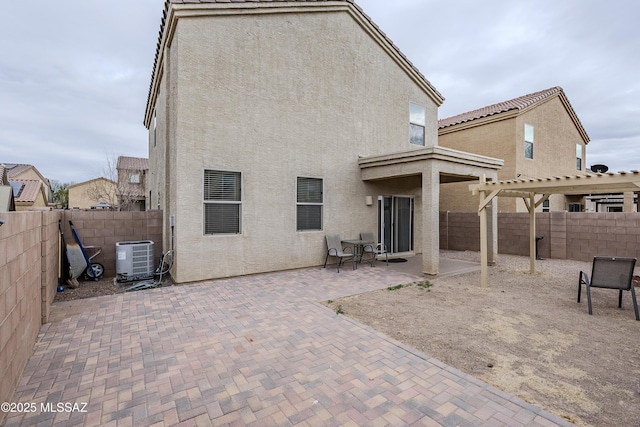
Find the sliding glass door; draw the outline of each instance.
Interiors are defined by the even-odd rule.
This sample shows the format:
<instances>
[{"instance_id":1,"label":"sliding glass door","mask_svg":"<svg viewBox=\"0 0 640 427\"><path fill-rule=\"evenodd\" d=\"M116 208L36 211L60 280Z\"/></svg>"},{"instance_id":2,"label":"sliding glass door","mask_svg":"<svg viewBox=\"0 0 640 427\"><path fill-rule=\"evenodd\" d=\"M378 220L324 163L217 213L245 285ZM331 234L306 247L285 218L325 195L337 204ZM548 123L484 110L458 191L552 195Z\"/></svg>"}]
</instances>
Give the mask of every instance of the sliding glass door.
<instances>
[{"instance_id":1,"label":"sliding glass door","mask_svg":"<svg viewBox=\"0 0 640 427\"><path fill-rule=\"evenodd\" d=\"M403 196L380 196L378 199L378 221L379 227L378 236L378 240L386 245L387 250L391 253L413 252L413 229L414 207L414 201L413 197Z\"/></svg>"}]
</instances>

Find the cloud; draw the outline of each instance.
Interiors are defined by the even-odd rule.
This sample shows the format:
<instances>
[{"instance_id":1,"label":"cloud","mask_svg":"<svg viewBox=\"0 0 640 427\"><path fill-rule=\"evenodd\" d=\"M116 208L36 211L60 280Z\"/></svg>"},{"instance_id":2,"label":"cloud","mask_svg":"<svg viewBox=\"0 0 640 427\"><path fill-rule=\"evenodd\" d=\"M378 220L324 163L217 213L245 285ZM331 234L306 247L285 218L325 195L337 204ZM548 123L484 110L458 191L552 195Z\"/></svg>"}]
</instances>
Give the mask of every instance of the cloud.
<instances>
[{"instance_id":1,"label":"cloud","mask_svg":"<svg viewBox=\"0 0 640 427\"><path fill-rule=\"evenodd\" d=\"M587 149L587 162L605 163L615 170L640 169L637 147L640 143L640 83L638 77L640 66L640 27L636 22L640 7L634 0L539 0L534 2L458 0L449 2L437 0L358 0L360 6L447 99L438 113L444 118L554 86L562 86L592 140ZM64 182L77 182L101 175L111 155L148 156L148 131L142 126L164 0L135 0L40 2L25 0L3 4L3 24L0 31L0 161L33 163L45 176Z\"/></svg>"}]
</instances>

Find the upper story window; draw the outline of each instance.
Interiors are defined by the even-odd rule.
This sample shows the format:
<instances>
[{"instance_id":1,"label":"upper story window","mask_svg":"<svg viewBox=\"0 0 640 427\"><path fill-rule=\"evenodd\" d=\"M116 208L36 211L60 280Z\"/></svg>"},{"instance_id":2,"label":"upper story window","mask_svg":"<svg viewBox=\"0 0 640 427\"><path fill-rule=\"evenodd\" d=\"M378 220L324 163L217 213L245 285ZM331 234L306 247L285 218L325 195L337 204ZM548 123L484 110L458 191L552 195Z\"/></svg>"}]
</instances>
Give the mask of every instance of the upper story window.
<instances>
[{"instance_id":1,"label":"upper story window","mask_svg":"<svg viewBox=\"0 0 640 427\"><path fill-rule=\"evenodd\" d=\"M547 199L543 201L542 210L542 212L550 212L550 202L548 198Z\"/></svg>"},{"instance_id":2,"label":"upper story window","mask_svg":"<svg viewBox=\"0 0 640 427\"><path fill-rule=\"evenodd\" d=\"M525 136L524 141L524 156L529 159L533 159L534 149L534 126L527 124L525 124L524 132Z\"/></svg>"},{"instance_id":3,"label":"upper story window","mask_svg":"<svg viewBox=\"0 0 640 427\"><path fill-rule=\"evenodd\" d=\"M131 173L130 176L130 183L132 183L136 184L140 183L140 173Z\"/></svg>"},{"instance_id":4,"label":"upper story window","mask_svg":"<svg viewBox=\"0 0 640 427\"><path fill-rule=\"evenodd\" d=\"M579 172L580 171L582 170L583 156L583 146L580 144L576 144L576 168Z\"/></svg>"},{"instance_id":5,"label":"upper story window","mask_svg":"<svg viewBox=\"0 0 640 427\"><path fill-rule=\"evenodd\" d=\"M323 189L323 180L316 178L297 177L296 204L296 209L297 231L322 230Z\"/></svg>"},{"instance_id":6,"label":"upper story window","mask_svg":"<svg viewBox=\"0 0 640 427\"><path fill-rule=\"evenodd\" d=\"M426 113L426 108L423 106L414 103L410 103L410 143L416 145L425 146L425 135Z\"/></svg>"},{"instance_id":7,"label":"upper story window","mask_svg":"<svg viewBox=\"0 0 640 427\"><path fill-rule=\"evenodd\" d=\"M153 133L153 145L155 148L156 144L156 138L157 120L157 115L156 110L154 110L153 121L152 119Z\"/></svg>"},{"instance_id":8,"label":"upper story window","mask_svg":"<svg viewBox=\"0 0 640 427\"><path fill-rule=\"evenodd\" d=\"M234 172L211 170L204 170L204 186L203 190L204 202L204 235L217 234L239 234L241 225L240 221L241 209L241 174L238 172Z\"/></svg>"}]
</instances>

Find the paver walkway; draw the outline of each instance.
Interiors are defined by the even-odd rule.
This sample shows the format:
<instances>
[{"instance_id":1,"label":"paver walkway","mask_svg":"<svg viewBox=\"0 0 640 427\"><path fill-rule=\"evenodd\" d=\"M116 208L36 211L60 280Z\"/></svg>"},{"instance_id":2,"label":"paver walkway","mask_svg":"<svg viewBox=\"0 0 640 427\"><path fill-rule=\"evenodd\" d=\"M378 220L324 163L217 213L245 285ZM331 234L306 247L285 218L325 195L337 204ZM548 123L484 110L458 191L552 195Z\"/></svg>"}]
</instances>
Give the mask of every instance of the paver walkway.
<instances>
[{"instance_id":1,"label":"paver walkway","mask_svg":"<svg viewBox=\"0 0 640 427\"><path fill-rule=\"evenodd\" d=\"M478 426L569 426L569 423L520 400L322 306L320 301L415 281L416 277L380 266L355 270L309 269L235 278L54 304L52 322L44 325L13 401L49 405L49 410L23 414L9 414L6 425L109 426L230 425L278 426L299 425L363 426L367 425ZM76 404L87 412L52 412L58 403Z\"/></svg>"}]
</instances>

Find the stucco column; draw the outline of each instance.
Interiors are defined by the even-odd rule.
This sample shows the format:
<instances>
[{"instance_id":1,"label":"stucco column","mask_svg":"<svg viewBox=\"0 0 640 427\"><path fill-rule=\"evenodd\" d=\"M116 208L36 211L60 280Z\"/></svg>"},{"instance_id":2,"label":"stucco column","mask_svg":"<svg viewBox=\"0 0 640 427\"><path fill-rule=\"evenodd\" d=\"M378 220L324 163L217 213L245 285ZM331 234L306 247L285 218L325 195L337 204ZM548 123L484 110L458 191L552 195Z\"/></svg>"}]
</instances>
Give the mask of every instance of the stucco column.
<instances>
[{"instance_id":1,"label":"stucco column","mask_svg":"<svg viewBox=\"0 0 640 427\"><path fill-rule=\"evenodd\" d=\"M439 188L440 184L439 179L439 169L436 161L427 161L422 172L422 203L421 207L422 215L422 253L423 273L431 275L437 275L439 271Z\"/></svg>"}]
</instances>

